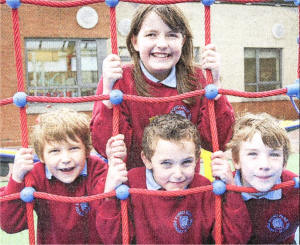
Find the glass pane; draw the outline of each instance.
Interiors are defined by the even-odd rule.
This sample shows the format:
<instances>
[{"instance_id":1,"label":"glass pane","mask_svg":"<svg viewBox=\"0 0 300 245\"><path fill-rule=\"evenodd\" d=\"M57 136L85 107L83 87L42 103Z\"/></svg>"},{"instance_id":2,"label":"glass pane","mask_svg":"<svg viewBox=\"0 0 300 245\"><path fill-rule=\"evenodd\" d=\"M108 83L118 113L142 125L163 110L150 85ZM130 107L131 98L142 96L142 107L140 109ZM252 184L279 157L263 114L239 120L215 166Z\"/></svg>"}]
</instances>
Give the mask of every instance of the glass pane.
<instances>
[{"instance_id":1,"label":"glass pane","mask_svg":"<svg viewBox=\"0 0 300 245\"><path fill-rule=\"evenodd\" d=\"M246 84L249 83L255 83L256 81L256 59L254 58L245 58L244 61L244 80Z\"/></svg>"},{"instance_id":2,"label":"glass pane","mask_svg":"<svg viewBox=\"0 0 300 245\"><path fill-rule=\"evenodd\" d=\"M88 96L95 95L95 92L96 88L84 88L86 89L81 89L81 96Z\"/></svg>"},{"instance_id":3,"label":"glass pane","mask_svg":"<svg viewBox=\"0 0 300 245\"><path fill-rule=\"evenodd\" d=\"M97 56L97 48L96 41L81 41L81 50L80 48L81 56L81 66L82 84L89 84L93 83L97 84L98 82L98 77Z\"/></svg>"},{"instance_id":4,"label":"glass pane","mask_svg":"<svg viewBox=\"0 0 300 245\"><path fill-rule=\"evenodd\" d=\"M256 89L256 85L245 85L245 91L248 92L257 92Z\"/></svg>"},{"instance_id":5,"label":"glass pane","mask_svg":"<svg viewBox=\"0 0 300 245\"><path fill-rule=\"evenodd\" d=\"M39 95L58 96L65 96L67 90L59 87L76 86L76 58L75 41L70 41L40 40L26 41L27 56L28 87L38 87L39 90L34 92L36 95L41 94ZM56 87L55 91L53 91L53 87ZM30 93L34 91L31 88Z\"/></svg>"},{"instance_id":6,"label":"glass pane","mask_svg":"<svg viewBox=\"0 0 300 245\"><path fill-rule=\"evenodd\" d=\"M280 88L280 85L278 84L263 84L258 86L259 90L259 92L264 91L266 91L278 89Z\"/></svg>"},{"instance_id":7,"label":"glass pane","mask_svg":"<svg viewBox=\"0 0 300 245\"><path fill-rule=\"evenodd\" d=\"M271 49L261 49L259 53L259 71L260 69L259 79L261 82L268 81L279 81L279 50Z\"/></svg>"}]
</instances>

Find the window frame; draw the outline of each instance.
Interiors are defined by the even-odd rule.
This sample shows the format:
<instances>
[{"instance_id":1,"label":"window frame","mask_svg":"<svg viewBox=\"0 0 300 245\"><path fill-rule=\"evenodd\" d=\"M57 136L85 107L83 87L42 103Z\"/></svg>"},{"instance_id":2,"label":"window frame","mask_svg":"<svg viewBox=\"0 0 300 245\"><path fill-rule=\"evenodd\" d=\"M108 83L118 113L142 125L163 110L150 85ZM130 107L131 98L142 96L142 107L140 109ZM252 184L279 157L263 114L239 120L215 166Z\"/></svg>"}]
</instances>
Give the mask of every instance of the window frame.
<instances>
[{"instance_id":1,"label":"window frame","mask_svg":"<svg viewBox=\"0 0 300 245\"><path fill-rule=\"evenodd\" d=\"M247 93L246 86L255 86L256 90L255 92L263 92L259 90L259 86L266 85L279 85L280 88L282 88L282 48L262 48L248 47L244 47L244 75L246 71L245 68L245 64L246 50L253 50L255 54L255 65L256 69L255 76L255 82L246 82L244 76L244 91L246 91ZM271 51L275 51L278 53L279 59L279 80L277 81L260 81L260 66L259 55L261 51L267 51L265 50ZM268 91L270 90L266 90L264 91Z\"/></svg>"},{"instance_id":2,"label":"window frame","mask_svg":"<svg viewBox=\"0 0 300 245\"><path fill-rule=\"evenodd\" d=\"M45 90L49 88L45 86L28 86L29 79L28 64L28 51L26 47L26 42L31 41L75 41L76 63L76 76L77 84L66 86L65 85L59 86L51 86L51 88L61 90L66 89L73 89L78 92L76 97L82 97L81 93L83 89L90 88L94 88L96 92L98 83L84 84L82 79L81 62L81 43L87 41L96 41L97 66L97 75L99 80L102 74L102 64L105 57L107 56L108 52L107 50L108 38L37 38L32 37L24 39L25 55L25 71L26 87L26 91L33 90ZM28 103L28 107L27 109L28 113L40 113L44 111L45 105L36 103ZM72 107L78 110L88 111L92 110L93 102L88 102L84 103L80 103L72 104ZM65 104L59 103L51 103L52 107L57 107L66 106Z\"/></svg>"}]
</instances>

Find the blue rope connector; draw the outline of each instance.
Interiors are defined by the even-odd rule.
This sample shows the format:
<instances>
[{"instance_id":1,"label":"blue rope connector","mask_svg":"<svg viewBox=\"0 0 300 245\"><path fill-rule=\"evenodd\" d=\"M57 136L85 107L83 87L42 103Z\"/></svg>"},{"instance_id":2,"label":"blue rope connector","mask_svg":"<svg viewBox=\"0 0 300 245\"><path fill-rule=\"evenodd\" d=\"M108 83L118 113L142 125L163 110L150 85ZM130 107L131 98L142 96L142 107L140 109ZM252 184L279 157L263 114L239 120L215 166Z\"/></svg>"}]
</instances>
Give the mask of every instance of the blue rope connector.
<instances>
[{"instance_id":1,"label":"blue rope connector","mask_svg":"<svg viewBox=\"0 0 300 245\"><path fill-rule=\"evenodd\" d=\"M110 102L115 105L116 105L120 104L123 100L123 95L122 91L118 90L112 90L110 93Z\"/></svg>"},{"instance_id":2,"label":"blue rope connector","mask_svg":"<svg viewBox=\"0 0 300 245\"><path fill-rule=\"evenodd\" d=\"M35 189L32 187L25 187L20 193L20 199L25 202L28 203L28 202L32 202L34 199L34 195Z\"/></svg>"},{"instance_id":3,"label":"blue rope connector","mask_svg":"<svg viewBox=\"0 0 300 245\"><path fill-rule=\"evenodd\" d=\"M110 7L115 7L119 2L119 0L105 0L105 3Z\"/></svg>"},{"instance_id":4,"label":"blue rope connector","mask_svg":"<svg viewBox=\"0 0 300 245\"><path fill-rule=\"evenodd\" d=\"M7 5L13 9L15 9L19 8L21 4L20 0L6 0Z\"/></svg>"},{"instance_id":5,"label":"blue rope connector","mask_svg":"<svg viewBox=\"0 0 300 245\"><path fill-rule=\"evenodd\" d=\"M225 193L226 189L226 185L223 181L219 180L215 180L215 182L214 180L212 184L213 186L213 192L217 195L221 195Z\"/></svg>"},{"instance_id":6,"label":"blue rope connector","mask_svg":"<svg viewBox=\"0 0 300 245\"><path fill-rule=\"evenodd\" d=\"M13 102L16 106L21 107L25 107L25 106L27 103L27 98L26 100L27 94L24 92L18 92L14 94L13 98Z\"/></svg>"},{"instance_id":7,"label":"blue rope connector","mask_svg":"<svg viewBox=\"0 0 300 245\"><path fill-rule=\"evenodd\" d=\"M212 84L208 84L205 88L205 94L206 98L210 99L214 99L218 94L218 89L216 85Z\"/></svg>"},{"instance_id":8,"label":"blue rope connector","mask_svg":"<svg viewBox=\"0 0 300 245\"><path fill-rule=\"evenodd\" d=\"M300 0L294 0L294 2L295 6L299 6L300 4Z\"/></svg>"},{"instance_id":9,"label":"blue rope connector","mask_svg":"<svg viewBox=\"0 0 300 245\"><path fill-rule=\"evenodd\" d=\"M130 194L129 191L129 187L126 185L124 184L122 184L118 186L115 191L116 191L116 197L121 200L124 200L128 198Z\"/></svg>"},{"instance_id":10,"label":"blue rope connector","mask_svg":"<svg viewBox=\"0 0 300 245\"><path fill-rule=\"evenodd\" d=\"M210 5L214 4L215 0L202 0L202 4L205 6L212 6Z\"/></svg>"},{"instance_id":11,"label":"blue rope connector","mask_svg":"<svg viewBox=\"0 0 300 245\"><path fill-rule=\"evenodd\" d=\"M287 90L287 95L290 96L295 96L299 99L300 99L299 90L300 89L299 86L299 79L297 79L294 84L291 84L286 86Z\"/></svg>"},{"instance_id":12,"label":"blue rope connector","mask_svg":"<svg viewBox=\"0 0 300 245\"><path fill-rule=\"evenodd\" d=\"M298 177L294 177L293 179L295 183L294 186L294 188L298 188L299 190L299 175Z\"/></svg>"}]
</instances>

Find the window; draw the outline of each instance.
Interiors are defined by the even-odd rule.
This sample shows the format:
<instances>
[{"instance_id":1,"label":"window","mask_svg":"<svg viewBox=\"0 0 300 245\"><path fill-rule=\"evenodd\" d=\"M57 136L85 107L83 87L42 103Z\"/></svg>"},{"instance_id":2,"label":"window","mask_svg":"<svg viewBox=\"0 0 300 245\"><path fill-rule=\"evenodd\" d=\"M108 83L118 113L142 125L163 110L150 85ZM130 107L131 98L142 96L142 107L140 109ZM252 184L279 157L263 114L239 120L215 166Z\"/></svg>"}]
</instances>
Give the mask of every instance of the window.
<instances>
[{"instance_id":1,"label":"window","mask_svg":"<svg viewBox=\"0 0 300 245\"><path fill-rule=\"evenodd\" d=\"M40 96L63 97L74 97L94 95L100 77L102 72L102 62L106 55L106 39L83 40L77 39L25 39L26 51L27 91L28 95Z\"/></svg>"},{"instance_id":2,"label":"window","mask_svg":"<svg viewBox=\"0 0 300 245\"><path fill-rule=\"evenodd\" d=\"M282 84L281 83L281 49L263 48L244 48L244 75L245 91L250 92L268 91L276 89L281 88Z\"/></svg>"}]
</instances>

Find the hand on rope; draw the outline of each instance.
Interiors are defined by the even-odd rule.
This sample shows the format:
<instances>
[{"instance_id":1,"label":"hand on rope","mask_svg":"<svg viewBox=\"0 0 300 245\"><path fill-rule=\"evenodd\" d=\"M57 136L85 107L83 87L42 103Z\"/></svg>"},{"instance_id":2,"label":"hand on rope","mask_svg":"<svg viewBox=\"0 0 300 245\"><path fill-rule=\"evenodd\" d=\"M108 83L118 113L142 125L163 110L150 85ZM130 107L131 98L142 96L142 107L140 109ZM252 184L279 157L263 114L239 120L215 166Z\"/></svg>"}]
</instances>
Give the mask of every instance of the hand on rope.
<instances>
[{"instance_id":1,"label":"hand on rope","mask_svg":"<svg viewBox=\"0 0 300 245\"><path fill-rule=\"evenodd\" d=\"M105 189L104 192L106 193L114 190L120 185L128 180L127 177L127 171L125 161L126 156L127 152L126 147L124 140L124 135L120 134L117 135L112 137L108 140L108 141L106 145L106 152L108 159L108 165L109 167L105 185Z\"/></svg>"},{"instance_id":2,"label":"hand on rope","mask_svg":"<svg viewBox=\"0 0 300 245\"><path fill-rule=\"evenodd\" d=\"M13 180L19 183L22 183L26 174L33 169L34 165L34 158L33 149L29 148L22 148L16 153L13 166L12 176Z\"/></svg>"},{"instance_id":3,"label":"hand on rope","mask_svg":"<svg viewBox=\"0 0 300 245\"><path fill-rule=\"evenodd\" d=\"M104 59L102 67L103 77L103 94L110 94L116 81L122 78L123 72L121 65L121 60L119 56L115 54L110 54ZM103 102L107 107L111 109L112 107L112 103L108 100L103 101Z\"/></svg>"},{"instance_id":4,"label":"hand on rope","mask_svg":"<svg viewBox=\"0 0 300 245\"><path fill-rule=\"evenodd\" d=\"M212 73L213 80L213 84L217 86L219 88L221 88L220 70L221 62L221 58L220 54L216 51L216 46L213 44L207 44L203 49L201 56L201 63L200 63L203 69L210 69ZM219 99L221 95L217 95L219 96L216 96L215 100Z\"/></svg>"},{"instance_id":5,"label":"hand on rope","mask_svg":"<svg viewBox=\"0 0 300 245\"><path fill-rule=\"evenodd\" d=\"M217 151L211 154L212 163L211 161L212 170L212 174L215 178L217 177L219 178L227 184L231 184L230 185L234 184L233 176L230 164L227 159L225 153L221 151Z\"/></svg>"}]
</instances>

